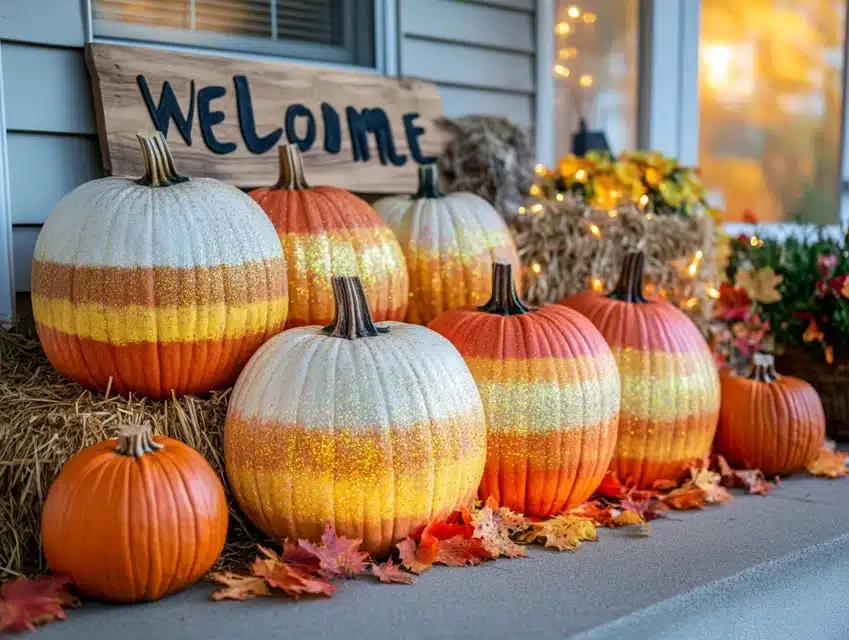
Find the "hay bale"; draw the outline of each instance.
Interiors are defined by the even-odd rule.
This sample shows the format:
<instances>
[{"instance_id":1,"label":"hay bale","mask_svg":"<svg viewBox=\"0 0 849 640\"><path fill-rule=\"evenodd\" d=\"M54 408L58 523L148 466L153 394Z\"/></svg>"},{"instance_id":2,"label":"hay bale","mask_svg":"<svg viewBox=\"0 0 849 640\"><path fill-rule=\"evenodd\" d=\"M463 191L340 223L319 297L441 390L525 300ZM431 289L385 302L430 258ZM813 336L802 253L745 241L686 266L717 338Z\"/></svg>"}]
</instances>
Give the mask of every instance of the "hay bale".
<instances>
[{"instance_id":1,"label":"hay bale","mask_svg":"<svg viewBox=\"0 0 849 640\"><path fill-rule=\"evenodd\" d=\"M438 123L446 138L445 146L439 164L443 189L450 192L469 192L477 194L490 202L505 219L513 217L527 195L534 181L534 148L526 131L501 117L491 116L465 116L457 118L443 118Z\"/></svg>"},{"instance_id":2,"label":"hay bale","mask_svg":"<svg viewBox=\"0 0 849 640\"><path fill-rule=\"evenodd\" d=\"M49 486L64 462L82 449L104 439L113 437L121 424L150 422L155 433L178 439L197 449L212 465L224 483L230 506L230 527L226 546L217 566L221 568L238 568L252 558L256 543L268 540L251 525L235 506L229 492L223 467L222 438L229 391L214 393L207 398L189 397L159 402L90 392L63 377L50 365L39 343L0 328L0 580L19 575L33 575L45 570L40 548L40 512Z\"/></svg>"},{"instance_id":3,"label":"hay bale","mask_svg":"<svg viewBox=\"0 0 849 640\"><path fill-rule=\"evenodd\" d=\"M544 199L525 204L526 213L513 219L510 224L523 268L525 296L532 304L557 301L565 296L591 287L593 277L601 281L595 284L609 292L617 281L624 256L629 250L642 249L646 256L646 276L649 293L655 292L684 308L703 330L712 314L713 300L707 292L719 282L715 253L716 230L710 216L648 215L632 204L622 205L611 215L588 206L576 197L565 195L561 201ZM698 251L702 252L695 275L690 275L688 269ZM594 234L592 224L599 234ZM532 265L538 265L539 273Z\"/></svg>"}]
</instances>

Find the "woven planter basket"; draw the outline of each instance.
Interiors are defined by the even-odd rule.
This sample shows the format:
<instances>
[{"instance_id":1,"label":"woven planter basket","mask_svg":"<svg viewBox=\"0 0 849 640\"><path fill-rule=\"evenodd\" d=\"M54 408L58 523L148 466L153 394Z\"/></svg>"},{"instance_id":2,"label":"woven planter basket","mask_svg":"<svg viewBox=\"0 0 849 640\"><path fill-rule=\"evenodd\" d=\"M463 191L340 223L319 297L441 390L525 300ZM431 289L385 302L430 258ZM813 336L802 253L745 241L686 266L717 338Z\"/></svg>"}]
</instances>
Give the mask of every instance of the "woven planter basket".
<instances>
[{"instance_id":1,"label":"woven planter basket","mask_svg":"<svg viewBox=\"0 0 849 640\"><path fill-rule=\"evenodd\" d=\"M826 419L826 435L839 443L849 443L849 362L845 361L830 365L823 360L798 347L790 347L785 349L784 353L776 358L776 367L780 373L800 378L810 383L818 392L822 401Z\"/></svg>"}]
</instances>

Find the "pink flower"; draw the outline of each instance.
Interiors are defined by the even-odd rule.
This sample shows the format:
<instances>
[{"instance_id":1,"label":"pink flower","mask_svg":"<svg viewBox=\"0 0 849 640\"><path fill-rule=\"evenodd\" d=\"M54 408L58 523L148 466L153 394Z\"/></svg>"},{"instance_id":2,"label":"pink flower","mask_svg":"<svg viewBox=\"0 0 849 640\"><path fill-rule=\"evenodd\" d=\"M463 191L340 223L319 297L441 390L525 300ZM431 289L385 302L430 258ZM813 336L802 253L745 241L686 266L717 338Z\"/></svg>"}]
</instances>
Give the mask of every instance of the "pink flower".
<instances>
[{"instance_id":1,"label":"pink flower","mask_svg":"<svg viewBox=\"0 0 849 640\"><path fill-rule=\"evenodd\" d=\"M828 277L831 273L838 263L838 256L833 254L823 255L818 257L818 261L819 269L823 277Z\"/></svg>"}]
</instances>

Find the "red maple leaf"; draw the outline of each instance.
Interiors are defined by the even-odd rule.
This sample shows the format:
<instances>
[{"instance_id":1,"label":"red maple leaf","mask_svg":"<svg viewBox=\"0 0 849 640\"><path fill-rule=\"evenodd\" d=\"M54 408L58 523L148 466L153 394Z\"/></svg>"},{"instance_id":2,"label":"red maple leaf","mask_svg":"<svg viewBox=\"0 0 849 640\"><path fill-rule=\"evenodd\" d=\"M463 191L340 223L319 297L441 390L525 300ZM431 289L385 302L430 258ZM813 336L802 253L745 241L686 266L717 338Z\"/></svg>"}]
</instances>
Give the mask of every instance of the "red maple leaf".
<instances>
[{"instance_id":1,"label":"red maple leaf","mask_svg":"<svg viewBox=\"0 0 849 640\"><path fill-rule=\"evenodd\" d=\"M624 494L624 487L612 472L608 472L604 477L600 484L596 489L594 495L595 495L613 500L619 500L625 497Z\"/></svg>"},{"instance_id":2,"label":"red maple leaf","mask_svg":"<svg viewBox=\"0 0 849 640\"><path fill-rule=\"evenodd\" d=\"M316 557L319 561L320 571L325 577L334 578L350 578L365 572L367 562L369 557L367 552L360 551L361 540L337 536L332 526L328 523L322 536L322 541L320 545L304 540L299 540L299 546Z\"/></svg>"},{"instance_id":3,"label":"red maple leaf","mask_svg":"<svg viewBox=\"0 0 849 640\"><path fill-rule=\"evenodd\" d=\"M401 565L394 564L391 558L381 564L371 564L371 573L382 583L386 583L413 584L413 576L402 569Z\"/></svg>"},{"instance_id":4,"label":"red maple leaf","mask_svg":"<svg viewBox=\"0 0 849 640\"><path fill-rule=\"evenodd\" d=\"M490 559L492 555L483 547L481 539L475 538L466 538L461 536L457 536L446 540L440 541L438 551L434 562L450 566L455 566L476 565L481 563L486 559Z\"/></svg>"},{"instance_id":5,"label":"red maple leaf","mask_svg":"<svg viewBox=\"0 0 849 640\"><path fill-rule=\"evenodd\" d=\"M303 547L299 544L285 540L283 543L283 560L292 565L302 566L309 569L314 572L318 572L320 568L320 559L310 550Z\"/></svg>"},{"instance_id":6,"label":"red maple leaf","mask_svg":"<svg viewBox=\"0 0 849 640\"><path fill-rule=\"evenodd\" d=\"M332 596L337 588L324 577L316 575L304 567L289 564L273 551L259 545L257 546L264 557L257 557L251 567L252 576L263 578L269 586L276 588L297 599L304 594Z\"/></svg>"},{"instance_id":7,"label":"red maple leaf","mask_svg":"<svg viewBox=\"0 0 849 640\"><path fill-rule=\"evenodd\" d=\"M722 455L717 454L715 458L717 469L720 475L723 486L730 488L743 488L750 494L766 495L770 491L776 487L779 483L771 483L767 482L762 472L757 469L734 470Z\"/></svg>"},{"instance_id":8,"label":"red maple leaf","mask_svg":"<svg viewBox=\"0 0 849 640\"><path fill-rule=\"evenodd\" d=\"M62 576L50 576L44 575L34 579L18 578L0 586L0 631L13 631L35 630L35 626L54 620L64 620L66 616L63 610L63 606L78 607L80 601L68 592L67 588L70 583L69 578Z\"/></svg>"}]
</instances>

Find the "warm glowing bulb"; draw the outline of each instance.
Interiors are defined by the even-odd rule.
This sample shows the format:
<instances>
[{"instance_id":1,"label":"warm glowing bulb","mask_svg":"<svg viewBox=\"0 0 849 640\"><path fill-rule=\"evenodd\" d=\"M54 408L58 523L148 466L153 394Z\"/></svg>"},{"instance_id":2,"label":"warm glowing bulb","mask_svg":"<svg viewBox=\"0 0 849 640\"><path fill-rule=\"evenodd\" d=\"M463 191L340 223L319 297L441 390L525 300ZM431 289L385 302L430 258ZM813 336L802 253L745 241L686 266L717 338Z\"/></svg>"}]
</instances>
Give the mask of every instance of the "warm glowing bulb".
<instances>
[{"instance_id":1,"label":"warm glowing bulb","mask_svg":"<svg viewBox=\"0 0 849 640\"><path fill-rule=\"evenodd\" d=\"M610 209L608 212L608 216L612 218L614 218L618 216L618 211L614 209Z\"/></svg>"},{"instance_id":2,"label":"warm glowing bulb","mask_svg":"<svg viewBox=\"0 0 849 640\"><path fill-rule=\"evenodd\" d=\"M601 232L598 226L594 224L590 224L589 228L593 236L600 237L601 233Z\"/></svg>"},{"instance_id":3,"label":"warm glowing bulb","mask_svg":"<svg viewBox=\"0 0 849 640\"><path fill-rule=\"evenodd\" d=\"M594 23L596 20L596 16L594 13L590 12L585 12L583 16L583 21L586 23Z\"/></svg>"},{"instance_id":4,"label":"warm glowing bulb","mask_svg":"<svg viewBox=\"0 0 849 640\"><path fill-rule=\"evenodd\" d=\"M537 185L535 184L530 187L530 194L533 195L539 195L541 192L541 188Z\"/></svg>"},{"instance_id":5,"label":"warm glowing bulb","mask_svg":"<svg viewBox=\"0 0 849 640\"><path fill-rule=\"evenodd\" d=\"M524 206L520 206L518 209L518 214L520 214L521 215L526 213L526 210Z\"/></svg>"},{"instance_id":6,"label":"warm glowing bulb","mask_svg":"<svg viewBox=\"0 0 849 640\"><path fill-rule=\"evenodd\" d=\"M719 291L715 288L711 287L708 287L706 291L708 296L713 299L717 299L721 296L720 295Z\"/></svg>"},{"instance_id":7,"label":"warm glowing bulb","mask_svg":"<svg viewBox=\"0 0 849 640\"><path fill-rule=\"evenodd\" d=\"M685 303L686 308L690 309L694 308L697 304L698 302L697 298L694 297L690 297Z\"/></svg>"},{"instance_id":8,"label":"warm glowing bulb","mask_svg":"<svg viewBox=\"0 0 849 640\"><path fill-rule=\"evenodd\" d=\"M555 197L555 198L558 202L562 202L564 199L564 195L561 193L557 193Z\"/></svg>"},{"instance_id":9,"label":"warm glowing bulb","mask_svg":"<svg viewBox=\"0 0 849 640\"><path fill-rule=\"evenodd\" d=\"M589 74L584 74L580 76L579 83L582 87L588 87L592 86L594 81L592 76Z\"/></svg>"},{"instance_id":10,"label":"warm glowing bulb","mask_svg":"<svg viewBox=\"0 0 849 640\"><path fill-rule=\"evenodd\" d=\"M565 35L571 32L571 26L566 22L561 22L556 25L556 32L560 35Z\"/></svg>"},{"instance_id":11,"label":"warm glowing bulb","mask_svg":"<svg viewBox=\"0 0 849 640\"><path fill-rule=\"evenodd\" d=\"M694 262L690 264L688 268L688 272L690 276L695 276L697 271L697 264L698 263Z\"/></svg>"},{"instance_id":12,"label":"warm glowing bulb","mask_svg":"<svg viewBox=\"0 0 849 640\"><path fill-rule=\"evenodd\" d=\"M575 179L579 181L583 181L587 178L587 174L585 170L581 169L579 169L575 174Z\"/></svg>"},{"instance_id":13,"label":"warm glowing bulb","mask_svg":"<svg viewBox=\"0 0 849 640\"><path fill-rule=\"evenodd\" d=\"M540 204L536 204L531 207L531 211L534 213L539 213L543 211L544 206Z\"/></svg>"},{"instance_id":14,"label":"warm glowing bulb","mask_svg":"<svg viewBox=\"0 0 849 640\"><path fill-rule=\"evenodd\" d=\"M591 282L591 287L593 291L598 292L603 291L603 283L601 279L597 278L593 278Z\"/></svg>"},{"instance_id":15,"label":"warm glowing bulb","mask_svg":"<svg viewBox=\"0 0 849 640\"><path fill-rule=\"evenodd\" d=\"M535 167L535 174L540 175L544 174L545 170L545 165L541 164L536 164Z\"/></svg>"},{"instance_id":16,"label":"warm glowing bulb","mask_svg":"<svg viewBox=\"0 0 849 640\"><path fill-rule=\"evenodd\" d=\"M532 271L537 274L541 273L541 268L540 264L535 262L531 266Z\"/></svg>"},{"instance_id":17,"label":"warm glowing bulb","mask_svg":"<svg viewBox=\"0 0 849 640\"><path fill-rule=\"evenodd\" d=\"M577 18L581 15L581 11L578 7L573 5L574 6L570 6L567 10L567 15L571 18Z\"/></svg>"},{"instance_id":18,"label":"warm glowing bulb","mask_svg":"<svg viewBox=\"0 0 849 640\"><path fill-rule=\"evenodd\" d=\"M568 78L570 75L570 70L566 67L562 65L558 64L554 66L554 70L555 74L561 77Z\"/></svg>"},{"instance_id":19,"label":"warm glowing bulb","mask_svg":"<svg viewBox=\"0 0 849 640\"><path fill-rule=\"evenodd\" d=\"M640 196L639 201L640 206L644 207L648 204L649 200L649 199L648 195L644 194Z\"/></svg>"},{"instance_id":20,"label":"warm glowing bulb","mask_svg":"<svg viewBox=\"0 0 849 640\"><path fill-rule=\"evenodd\" d=\"M757 236L752 236L750 240L750 243L752 247L757 247L759 243L759 240Z\"/></svg>"},{"instance_id":21,"label":"warm glowing bulb","mask_svg":"<svg viewBox=\"0 0 849 640\"><path fill-rule=\"evenodd\" d=\"M646 216L647 219L651 220L653 218L653 214L651 213L647 213Z\"/></svg>"},{"instance_id":22,"label":"warm glowing bulb","mask_svg":"<svg viewBox=\"0 0 849 640\"><path fill-rule=\"evenodd\" d=\"M702 259L703 257L703 252L702 250L698 250L695 255L695 258L697 261Z\"/></svg>"}]
</instances>

